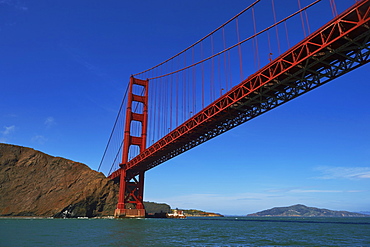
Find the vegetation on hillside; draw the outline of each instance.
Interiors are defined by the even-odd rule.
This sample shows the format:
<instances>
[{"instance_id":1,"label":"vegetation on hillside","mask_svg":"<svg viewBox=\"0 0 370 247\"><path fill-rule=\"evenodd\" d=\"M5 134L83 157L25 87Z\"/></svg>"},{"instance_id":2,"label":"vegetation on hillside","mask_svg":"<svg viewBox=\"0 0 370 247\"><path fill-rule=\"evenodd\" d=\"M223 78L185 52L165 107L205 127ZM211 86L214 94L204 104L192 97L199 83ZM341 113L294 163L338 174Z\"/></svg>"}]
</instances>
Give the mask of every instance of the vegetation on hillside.
<instances>
[{"instance_id":1,"label":"vegetation on hillside","mask_svg":"<svg viewBox=\"0 0 370 247\"><path fill-rule=\"evenodd\" d=\"M187 210L181 209L179 210L182 210L185 216L192 217L223 217L223 215L216 213L207 212L199 210L191 209Z\"/></svg>"},{"instance_id":2,"label":"vegetation on hillside","mask_svg":"<svg viewBox=\"0 0 370 247\"><path fill-rule=\"evenodd\" d=\"M288 216L301 217L363 217L367 216L367 215L356 213L349 212L345 211L336 211L325 209L321 209L313 207L308 207L304 205L299 204L287 207L277 207L259 212L252 214L246 215L249 216L277 216L284 217Z\"/></svg>"},{"instance_id":3,"label":"vegetation on hillside","mask_svg":"<svg viewBox=\"0 0 370 247\"><path fill-rule=\"evenodd\" d=\"M170 213L171 211L171 209L169 205L164 203L146 202L144 202L145 209L147 214Z\"/></svg>"}]
</instances>

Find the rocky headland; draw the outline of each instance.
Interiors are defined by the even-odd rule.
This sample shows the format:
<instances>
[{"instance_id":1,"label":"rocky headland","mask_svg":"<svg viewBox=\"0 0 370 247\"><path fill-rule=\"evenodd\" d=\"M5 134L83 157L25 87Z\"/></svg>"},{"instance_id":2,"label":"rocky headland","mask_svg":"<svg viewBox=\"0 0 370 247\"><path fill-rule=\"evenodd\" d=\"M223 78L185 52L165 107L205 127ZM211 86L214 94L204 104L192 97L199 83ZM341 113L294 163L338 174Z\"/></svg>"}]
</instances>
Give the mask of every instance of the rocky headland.
<instances>
[{"instance_id":1,"label":"rocky headland","mask_svg":"<svg viewBox=\"0 0 370 247\"><path fill-rule=\"evenodd\" d=\"M94 171L84 164L58 157L54 157L35 150L30 148L0 143L0 216L29 216L52 217L87 217L106 216L113 215L116 206L118 186L104 176L104 174Z\"/></svg>"},{"instance_id":2,"label":"rocky headland","mask_svg":"<svg viewBox=\"0 0 370 247\"><path fill-rule=\"evenodd\" d=\"M98 217L113 216L118 200L117 196L119 187L111 180L105 177L103 173L96 172L84 164L76 162L60 157L54 157L30 148L0 143L0 216L4 216L13 217L17 216L38 217ZM163 215L171 212L171 207L165 203L143 202L148 216Z\"/></svg>"}]
</instances>

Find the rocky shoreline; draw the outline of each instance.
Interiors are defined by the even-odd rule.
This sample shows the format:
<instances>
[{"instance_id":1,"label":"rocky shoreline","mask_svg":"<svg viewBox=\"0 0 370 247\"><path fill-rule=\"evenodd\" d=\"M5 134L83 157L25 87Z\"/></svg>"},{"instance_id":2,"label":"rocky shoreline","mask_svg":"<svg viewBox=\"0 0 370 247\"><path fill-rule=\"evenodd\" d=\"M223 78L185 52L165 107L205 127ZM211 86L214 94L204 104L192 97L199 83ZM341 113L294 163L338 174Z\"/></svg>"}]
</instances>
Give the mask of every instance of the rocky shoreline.
<instances>
[{"instance_id":1,"label":"rocky shoreline","mask_svg":"<svg viewBox=\"0 0 370 247\"><path fill-rule=\"evenodd\" d=\"M118 186L104 176L104 174L94 171L84 164L58 157L54 157L30 148L0 143L0 216L52 217L58 218L69 217L86 217L109 216L114 214L114 210L116 206Z\"/></svg>"},{"instance_id":2,"label":"rocky shoreline","mask_svg":"<svg viewBox=\"0 0 370 247\"><path fill-rule=\"evenodd\" d=\"M7 218L113 218L118 199L118 185L101 173L90 169L87 165L59 157L54 157L35 150L30 148L1 143L0 144L0 218ZM156 214L164 214L171 213L171 207L164 203L144 202L147 215L152 217ZM218 214L205 212L198 210L184 210L195 213L187 216L199 217L222 216Z\"/></svg>"}]
</instances>

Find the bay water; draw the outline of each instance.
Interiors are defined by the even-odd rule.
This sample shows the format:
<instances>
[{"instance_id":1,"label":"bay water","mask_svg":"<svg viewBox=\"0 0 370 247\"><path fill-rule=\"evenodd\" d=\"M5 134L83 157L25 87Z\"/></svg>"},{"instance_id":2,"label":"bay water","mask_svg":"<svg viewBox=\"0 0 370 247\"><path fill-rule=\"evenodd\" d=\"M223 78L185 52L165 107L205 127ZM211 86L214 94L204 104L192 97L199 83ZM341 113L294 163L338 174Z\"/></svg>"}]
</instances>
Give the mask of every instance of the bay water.
<instances>
[{"instance_id":1,"label":"bay water","mask_svg":"<svg viewBox=\"0 0 370 247\"><path fill-rule=\"evenodd\" d=\"M358 218L307 218L281 217L226 217L204 218L191 217L184 219L65 219L19 218L0 218L0 246L108 246L370 246L370 217Z\"/></svg>"}]
</instances>

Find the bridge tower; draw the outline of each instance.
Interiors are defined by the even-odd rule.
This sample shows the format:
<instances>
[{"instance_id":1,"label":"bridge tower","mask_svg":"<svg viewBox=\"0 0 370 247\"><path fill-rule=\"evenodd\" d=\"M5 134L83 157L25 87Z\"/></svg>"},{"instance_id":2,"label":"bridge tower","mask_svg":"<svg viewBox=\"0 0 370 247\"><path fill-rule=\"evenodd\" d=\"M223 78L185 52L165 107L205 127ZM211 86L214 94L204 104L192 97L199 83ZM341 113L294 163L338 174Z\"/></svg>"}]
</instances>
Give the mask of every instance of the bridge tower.
<instances>
[{"instance_id":1,"label":"bridge tower","mask_svg":"<svg viewBox=\"0 0 370 247\"><path fill-rule=\"evenodd\" d=\"M118 203L115 212L115 217L145 217L145 208L143 202L144 176L144 170L136 172L138 174L133 174L127 170L127 164L129 160L129 152L131 146L138 146L140 151L141 152L146 149L148 110L148 80L141 80L133 77L130 78L126 114L124 136L121 167L120 172L120 182ZM134 122L141 125L141 132L139 136L131 135ZM135 88L135 92L142 91L141 95L135 94L134 90Z\"/></svg>"}]
</instances>

